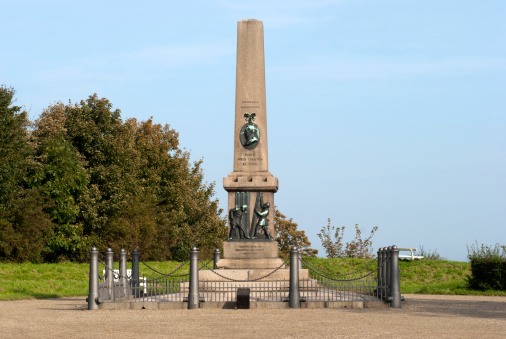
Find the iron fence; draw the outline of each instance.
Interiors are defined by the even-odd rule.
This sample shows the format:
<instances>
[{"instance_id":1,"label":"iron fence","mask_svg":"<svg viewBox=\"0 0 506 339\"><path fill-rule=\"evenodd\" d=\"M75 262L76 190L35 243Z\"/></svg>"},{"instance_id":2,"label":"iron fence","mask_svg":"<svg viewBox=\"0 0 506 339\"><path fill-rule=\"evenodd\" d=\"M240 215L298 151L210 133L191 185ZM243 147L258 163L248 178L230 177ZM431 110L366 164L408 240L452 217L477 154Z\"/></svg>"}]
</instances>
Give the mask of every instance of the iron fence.
<instances>
[{"instance_id":1,"label":"iron fence","mask_svg":"<svg viewBox=\"0 0 506 339\"><path fill-rule=\"evenodd\" d=\"M132 268L129 272L126 268L126 251L121 250L119 257L119 270L113 270L113 252L109 249L105 252L106 262L103 277L98 274L98 251L94 247L90 253L90 287L88 299L88 309L97 309L99 303L108 302L188 302L188 308L198 308L201 302L237 302L237 289L242 288L250 289L250 300L261 302L289 302L290 308L299 308L302 302L389 302L391 307L400 307L401 299L399 285L398 250L394 247L382 248L378 251L378 257L350 273L326 272L316 267L302 257L296 248L292 248L290 255L289 279L272 279L271 276L288 262L258 278L249 280L239 280L227 277L225 271L216 269L216 263L220 257L219 250L215 251L213 269L209 266L213 259L205 263L198 259L199 251L194 247L190 252L190 272L186 274L177 274L189 261L182 263L179 267L168 273L159 272L140 259L137 250L132 251ZM139 276L139 262L160 276ZM304 267L311 273L309 278L300 278L299 270ZM209 273L199 280L199 271L205 268Z\"/></svg>"}]
</instances>

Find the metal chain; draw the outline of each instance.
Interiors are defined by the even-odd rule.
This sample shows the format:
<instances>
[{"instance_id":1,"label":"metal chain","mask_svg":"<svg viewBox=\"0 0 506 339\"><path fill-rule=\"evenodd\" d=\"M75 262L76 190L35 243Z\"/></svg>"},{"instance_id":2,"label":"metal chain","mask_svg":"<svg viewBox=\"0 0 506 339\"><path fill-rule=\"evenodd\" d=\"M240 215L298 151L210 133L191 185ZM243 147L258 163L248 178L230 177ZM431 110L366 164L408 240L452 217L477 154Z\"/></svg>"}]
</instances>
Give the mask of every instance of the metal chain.
<instances>
[{"instance_id":1,"label":"metal chain","mask_svg":"<svg viewBox=\"0 0 506 339\"><path fill-rule=\"evenodd\" d=\"M334 274L327 272L325 272L315 267L302 258L300 258L301 262L307 266L307 267L312 268L313 271L317 271L321 273L319 274L325 274L333 276L345 276L355 274L364 270L374 262L377 260L376 258L371 260L371 261L361 268L355 271L350 273L340 274Z\"/></svg>"},{"instance_id":2,"label":"metal chain","mask_svg":"<svg viewBox=\"0 0 506 339\"><path fill-rule=\"evenodd\" d=\"M148 278L148 282L156 282L169 280L171 280L167 278L178 278L185 277L191 275L188 273L186 274L174 275L158 277L157 278L149 279L149 276Z\"/></svg>"},{"instance_id":3,"label":"metal chain","mask_svg":"<svg viewBox=\"0 0 506 339\"><path fill-rule=\"evenodd\" d=\"M174 278L181 277L189 276L189 273L177 275L172 275L172 273L176 271L183 266L180 266L180 267L173 271L168 274L163 275L162 277L158 277L151 280L149 281L157 281L162 280L166 277L169 276ZM210 263L210 262L214 260L215 259L210 259L205 265ZM204 267L208 267L203 265L198 269L200 270ZM183 264L183 265L187 263L189 260L184 263Z\"/></svg>"},{"instance_id":4,"label":"metal chain","mask_svg":"<svg viewBox=\"0 0 506 339\"><path fill-rule=\"evenodd\" d=\"M265 275L265 276L250 280L238 280L229 278L222 275L218 273L213 269L209 268L205 263L204 266L206 267L215 274L227 280L235 282L255 282L270 276L271 275L280 269L285 265L287 264L288 260L288 259L284 261L280 266L269 273Z\"/></svg>"},{"instance_id":5,"label":"metal chain","mask_svg":"<svg viewBox=\"0 0 506 339\"><path fill-rule=\"evenodd\" d=\"M378 267L376 267L376 269L363 276L351 279L337 279L329 277L323 274L317 272L310 268L308 269L310 270L316 274L329 280L339 282L350 282L359 280L367 277L378 271Z\"/></svg>"},{"instance_id":6,"label":"metal chain","mask_svg":"<svg viewBox=\"0 0 506 339\"><path fill-rule=\"evenodd\" d=\"M200 270L205 267L209 267L207 265L212 261L215 259L210 259L209 261L199 268L199 270Z\"/></svg>"},{"instance_id":7,"label":"metal chain","mask_svg":"<svg viewBox=\"0 0 506 339\"><path fill-rule=\"evenodd\" d=\"M142 260L140 259L138 260L146 266L146 267L159 274L165 277L166 276L172 276L177 277L177 275L171 275L175 272L182 268L185 264L189 262L189 260L187 260L184 262L178 267L172 271L168 273L162 273L156 270L151 267L146 263ZM185 275L181 275L181 276L185 276L189 274L183 274Z\"/></svg>"}]
</instances>

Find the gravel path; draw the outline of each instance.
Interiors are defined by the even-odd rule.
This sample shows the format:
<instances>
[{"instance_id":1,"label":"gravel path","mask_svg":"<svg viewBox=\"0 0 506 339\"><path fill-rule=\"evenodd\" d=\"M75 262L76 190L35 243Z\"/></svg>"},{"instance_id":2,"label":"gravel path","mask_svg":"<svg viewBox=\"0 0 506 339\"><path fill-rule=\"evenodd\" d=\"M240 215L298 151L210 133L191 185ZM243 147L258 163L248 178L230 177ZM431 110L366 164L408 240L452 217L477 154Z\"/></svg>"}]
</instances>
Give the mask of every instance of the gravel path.
<instances>
[{"instance_id":1,"label":"gravel path","mask_svg":"<svg viewBox=\"0 0 506 339\"><path fill-rule=\"evenodd\" d=\"M104 310L88 311L84 298L71 298L36 300L6 301L0 302L0 338L67 338L71 337L84 338L167 338L213 337L226 338L266 337L332 337L371 338L375 337L402 338L506 338L506 297L478 296L452 296L406 295L401 309L322 309L286 310L269 309L233 310L209 309L187 310Z\"/></svg>"}]
</instances>

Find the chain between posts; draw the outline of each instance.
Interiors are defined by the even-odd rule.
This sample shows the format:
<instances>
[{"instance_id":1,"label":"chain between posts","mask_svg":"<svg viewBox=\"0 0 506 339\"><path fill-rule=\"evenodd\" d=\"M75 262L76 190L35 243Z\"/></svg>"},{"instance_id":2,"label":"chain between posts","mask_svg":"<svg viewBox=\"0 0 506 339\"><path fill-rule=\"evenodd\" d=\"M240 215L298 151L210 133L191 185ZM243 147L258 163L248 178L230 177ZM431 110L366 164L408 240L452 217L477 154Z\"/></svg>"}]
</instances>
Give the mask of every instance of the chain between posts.
<instances>
[{"instance_id":1,"label":"chain between posts","mask_svg":"<svg viewBox=\"0 0 506 339\"><path fill-rule=\"evenodd\" d=\"M215 270L208 267L207 264L203 263L203 264L208 270L221 277L227 280L235 282L255 282L270 276L271 275L280 269L287 264L288 260L287 258L280 266L264 276L255 279L249 280L238 280L226 277L216 272Z\"/></svg>"},{"instance_id":2,"label":"chain between posts","mask_svg":"<svg viewBox=\"0 0 506 339\"><path fill-rule=\"evenodd\" d=\"M365 270L365 269L373 263L379 259L376 258L371 260L371 261L361 268L355 271L350 273L340 274L334 274L320 270L315 267L302 258L301 257L300 261L304 264L314 272L316 273L334 276L345 276L355 274Z\"/></svg>"},{"instance_id":3,"label":"chain between posts","mask_svg":"<svg viewBox=\"0 0 506 339\"><path fill-rule=\"evenodd\" d=\"M159 278L152 279L152 281L157 281L162 279L165 277L169 277L169 276L174 278L181 277L189 276L189 273L177 275L173 275L174 271L175 272L184 266L189 260L185 261L184 263L174 270L168 273L169 274L164 274L153 269L147 265L147 264L140 260L141 262L151 269L157 273L162 275L162 277L157 277ZM200 267L199 270L203 268L204 267L208 267L207 264L209 264L214 259L210 259L207 263Z\"/></svg>"},{"instance_id":4,"label":"chain between posts","mask_svg":"<svg viewBox=\"0 0 506 339\"><path fill-rule=\"evenodd\" d=\"M206 265L211 264L209 263L215 259L211 259L206 263L204 263L201 261L203 264L199 269L200 270L205 267L209 267Z\"/></svg>"},{"instance_id":5,"label":"chain between posts","mask_svg":"<svg viewBox=\"0 0 506 339\"><path fill-rule=\"evenodd\" d=\"M163 277L170 276L176 277L181 276L186 276L190 274L176 275L171 275L180 269L191 260L187 260L184 262L178 267L172 271L168 273L162 273L156 270L151 267L146 263L142 260L140 259L138 260L146 266L146 267L159 274L163 276Z\"/></svg>"},{"instance_id":6,"label":"chain between posts","mask_svg":"<svg viewBox=\"0 0 506 339\"><path fill-rule=\"evenodd\" d=\"M371 271L365 275L363 275L363 276L351 279L337 279L327 276L316 271L309 267L309 271L310 270L317 274L329 280L339 282L348 282L357 281L361 279L365 278L373 274L378 271L378 266L375 270Z\"/></svg>"}]
</instances>

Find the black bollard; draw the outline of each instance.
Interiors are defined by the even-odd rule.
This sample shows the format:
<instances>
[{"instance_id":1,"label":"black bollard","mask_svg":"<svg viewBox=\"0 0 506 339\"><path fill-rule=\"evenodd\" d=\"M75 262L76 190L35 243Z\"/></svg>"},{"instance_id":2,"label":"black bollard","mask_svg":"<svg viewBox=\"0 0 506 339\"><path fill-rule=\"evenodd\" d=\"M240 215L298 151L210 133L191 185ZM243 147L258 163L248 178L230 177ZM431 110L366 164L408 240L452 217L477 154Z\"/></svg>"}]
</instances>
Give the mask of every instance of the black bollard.
<instances>
[{"instance_id":1,"label":"black bollard","mask_svg":"<svg viewBox=\"0 0 506 339\"><path fill-rule=\"evenodd\" d=\"M390 297L389 299L390 303L390 307L395 308L401 308L401 303L400 282L399 261L398 257L399 251L395 245L391 248L390 261L390 275L391 273L390 282Z\"/></svg>"},{"instance_id":2,"label":"black bollard","mask_svg":"<svg viewBox=\"0 0 506 339\"><path fill-rule=\"evenodd\" d=\"M299 252L297 247L293 246L290 251L290 274L289 297L289 308L300 308L300 300L299 277Z\"/></svg>"},{"instance_id":3,"label":"black bollard","mask_svg":"<svg viewBox=\"0 0 506 339\"><path fill-rule=\"evenodd\" d=\"M88 303L88 310L98 309L98 299L99 295L98 293L99 285L98 262L98 255L99 253L96 247L93 247L90 252L90 260L89 283L89 294L87 299Z\"/></svg>"},{"instance_id":4,"label":"black bollard","mask_svg":"<svg viewBox=\"0 0 506 339\"><path fill-rule=\"evenodd\" d=\"M108 248L105 253L106 264L104 277L107 283L108 293L108 299L114 301L114 266L113 268L114 264L113 265L114 259L114 253L111 248Z\"/></svg>"},{"instance_id":5,"label":"black bollard","mask_svg":"<svg viewBox=\"0 0 506 339\"><path fill-rule=\"evenodd\" d=\"M127 277L127 253L125 249L121 249L119 255L119 277L121 292L121 297L126 298L128 298Z\"/></svg>"},{"instance_id":6,"label":"black bollard","mask_svg":"<svg viewBox=\"0 0 506 339\"><path fill-rule=\"evenodd\" d=\"M199 275L198 266L199 252L196 247L192 247L190 254L190 279L189 286L188 305L188 309L199 309Z\"/></svg>"},{"instance_id":7,"label":"black bollard","mask_svg":"<svg viewBox=\"0 0 506 339\"><path fill-rule=\"evenodd\" d=\"M217 248L216 248L213 254L214 254L214 262L213 269L218 269L217 264L221 258L221 253L219 249Z\"/></svg>"}]
</instances>

